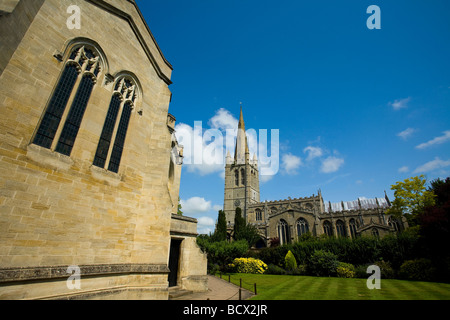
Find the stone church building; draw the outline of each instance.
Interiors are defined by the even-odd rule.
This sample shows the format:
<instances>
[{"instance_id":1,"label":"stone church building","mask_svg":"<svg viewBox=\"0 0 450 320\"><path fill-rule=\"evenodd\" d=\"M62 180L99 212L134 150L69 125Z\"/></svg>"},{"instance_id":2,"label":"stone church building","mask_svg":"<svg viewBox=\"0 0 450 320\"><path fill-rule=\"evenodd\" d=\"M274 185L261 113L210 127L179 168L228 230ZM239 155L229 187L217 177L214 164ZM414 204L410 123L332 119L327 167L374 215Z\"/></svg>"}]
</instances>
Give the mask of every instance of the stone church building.
<instances>
[{"instance_id":1,"label":"stone church building","mask_svg":"<svg viewBox=\"0 0 450 320\"><path fill-rule=\"evenodd\" d=\"M248 146L242 109L241 107L234 157L233 159L228 151L226 159L225 176L224 211L228 226L229 238L232 234L236 207L241 208L242 214L247 222L256 226L261 237L256 246L261 247L270 246L271 242L275 240L281 244L297 241L304 234L309 233L315 236L323 235L354 238L363 235L382 237L388 234L398 232L408 227L406 219L397 220L393 217L385 214L386 209L391 205L386 193L385 198L361 199L353 201L337 203L324 203L320 189L317 195L306 197L274 201L260 201L258 160L255 154L251 157Z\"/></svg>"},{"instance_id":2,"label":"stone church building","mask_svg":"<svg viewBox=\"0 0 450 320\"><path fill-rule=\"evenodd\" d=\"M182 151L174 134L175 118L168 112L171 95L170 90L172 67L164 56L134 0L8 0L0 2L0 281L0 299L168 299L169 286L195 291L207 290L206 257L196 245L197 223L195 219L176 215L180 182ZM71 28L69 23L75 8L79 10L81 21L80 28Z\"/></svg>"}]
</instances>

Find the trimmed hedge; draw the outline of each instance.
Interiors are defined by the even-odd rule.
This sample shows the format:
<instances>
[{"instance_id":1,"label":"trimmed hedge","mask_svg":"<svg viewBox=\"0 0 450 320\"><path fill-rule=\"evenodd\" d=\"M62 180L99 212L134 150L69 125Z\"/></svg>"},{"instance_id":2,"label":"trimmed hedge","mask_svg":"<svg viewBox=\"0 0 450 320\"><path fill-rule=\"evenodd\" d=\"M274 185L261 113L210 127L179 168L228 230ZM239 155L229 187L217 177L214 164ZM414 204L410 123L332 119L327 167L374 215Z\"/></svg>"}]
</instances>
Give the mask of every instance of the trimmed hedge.
<instances>
[{"instance_id":1,"label":"trimmed hedge","mask_svg":"<svg viewBox=\"0 0 450 320\"><path fill-rule=\"evenodd\" d=\"M337 256L337 260L355 265L371 264L381 260L389 262L394 269L398 269L404 261L414 259L420 257L420 249L418 245L417 236L404 233L397 236L393 235L387 236L381 239L370 237L362 237L354 239L333 237L308 240L273 248L266 248L251 256L262 260L268 264L273 264L284 268L284 259L289 250L291 251L299 264L304 264L309 265L312 256L316 250L322 250L330 252Z\"/></svg>"},{"instance_id":2,"label":"trimmed hedge","mask_svg":"<svg viewBox=\"0 0 450 320\"><path fill-rule=\"evenodd\" d=\"M380 266L382 278L394 278L398 277L401 267L407 260L416 260L424 256L425 250L420 246L416 232L411 231L395 235L389 235L381 239L370 237L360 237L355 239L327 237L313 238L277 247L266 248L255 252L251 252L246 255L262 260L269 265L269 272L279 273L281 268L286 268L285 258L290 250L293 254L298 265L303 267L303 271L294 273L314 275L318 274L328 276L333 275L359 277L367 277L366 267L373 264ZM324 271L317 263L317 250L322 252L321 258L325 259L324 255L330 254L329 260L352 265L352 269L343 267L338 271L334 262L330 262L330 267ZM413 272L409 279L429 279L433 277L424 272ZM404 265L402 270L411 270L422 269L422 266ZM435 270L432 265L431 270Z\"/></svg>"}]
</instances>

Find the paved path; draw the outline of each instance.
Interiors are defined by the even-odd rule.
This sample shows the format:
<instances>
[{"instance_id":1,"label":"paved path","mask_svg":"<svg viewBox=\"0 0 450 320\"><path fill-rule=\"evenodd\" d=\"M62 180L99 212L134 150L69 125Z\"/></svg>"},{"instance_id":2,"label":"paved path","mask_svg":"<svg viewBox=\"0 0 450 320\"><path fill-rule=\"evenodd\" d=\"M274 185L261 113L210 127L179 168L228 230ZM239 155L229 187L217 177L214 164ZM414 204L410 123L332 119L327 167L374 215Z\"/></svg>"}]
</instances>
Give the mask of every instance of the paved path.
<instances>
[{"instance_id":1,"label":"paved path","mask_svg":"<svg viewBox=\"0 0 450 320\"><path fill-rule=\"evenodd\" d=\"M239 300L239 287L223 279L214 276L208 275L208 292L194 293L175 298L172 300ZM255 294L245 289L241 289L241 299L244 300L248 299Z\"/></svg>"}]
</instances>

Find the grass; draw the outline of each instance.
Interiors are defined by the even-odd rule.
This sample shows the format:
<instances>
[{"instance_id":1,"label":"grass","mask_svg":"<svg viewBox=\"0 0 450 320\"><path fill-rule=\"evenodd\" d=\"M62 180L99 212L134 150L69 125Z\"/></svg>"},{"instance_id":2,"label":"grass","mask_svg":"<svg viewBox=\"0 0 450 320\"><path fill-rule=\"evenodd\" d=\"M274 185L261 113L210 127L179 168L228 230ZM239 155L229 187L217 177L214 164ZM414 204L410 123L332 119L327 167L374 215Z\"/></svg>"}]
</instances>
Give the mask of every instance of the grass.
<instances>
[{"instance_id":1,"label":"grass","mask_svg":"<svg viewBox=\"0 0 450 320\"><path fill-rule=\"evenodd\" d=\"M381 289L369 290L366 285L367 279L352 279L329 277L321 277L278 275L242 274L231 274L231 281L235 284L239 285L239 279L242 279L243 287L253 292L255 282L257 285L257 296L253 297L252 300L450 300L450 284L442 283L411 281L388 279L381 279ZM222 278L228 280L228 275L224 275Z\"/></svg>"}]
</instances>

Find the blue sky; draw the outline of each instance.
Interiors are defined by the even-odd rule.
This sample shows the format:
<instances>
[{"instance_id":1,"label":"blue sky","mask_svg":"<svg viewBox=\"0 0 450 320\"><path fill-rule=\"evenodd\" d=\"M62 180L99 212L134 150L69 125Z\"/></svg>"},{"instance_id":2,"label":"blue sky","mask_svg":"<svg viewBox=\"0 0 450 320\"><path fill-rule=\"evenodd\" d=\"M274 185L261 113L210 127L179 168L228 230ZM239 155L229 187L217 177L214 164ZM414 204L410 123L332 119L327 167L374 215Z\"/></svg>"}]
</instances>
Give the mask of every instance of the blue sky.
<instances>
[{"instance_id":1,"label":"blue sky","mask_svg":"<svg viewBox=\"0 0 450 320\"><path fill-rule=\"evenodd\" d=\"M171 89L173 96L169 111L177 117L177 129L193 129L195 121L202 121L203 129L215 128L222 131L237 124L240 102L242 102L246 128L279 130L279 170L276 175L264 178L261 187L261 201L311 196L320 188L325 201L335 202L384 196L384 189L393 198L390 186L397 181L423 173L428 180L450 176L450 22L448 18L450 4L448 0L415 1L411 0L382 1L378 0L305 1L227 0L176 0L152 1L136 0L165 57L174 67ZM223 206L223 165L183 165L180 194L185 214L199 219L199 232L213 231L218 209ZM369 30L365 24L370 15L365 10L373 4L381 8L381 29Z\"/></svg>"}]
</instances>

